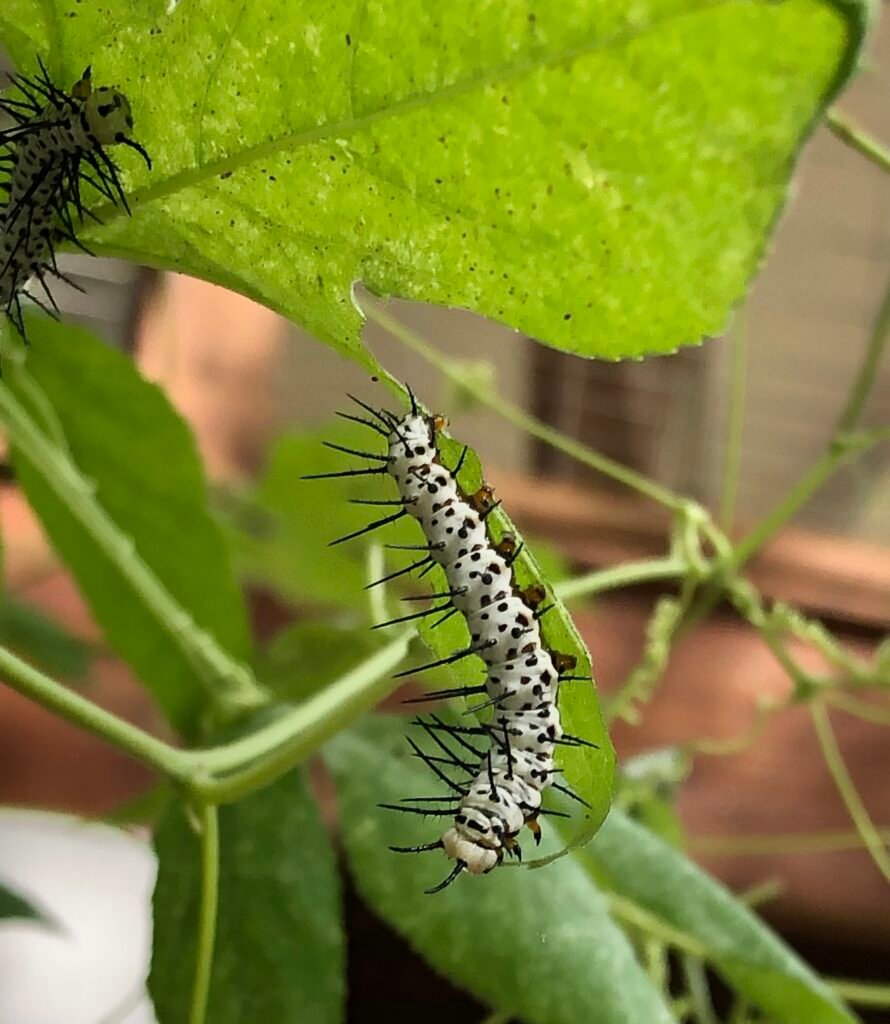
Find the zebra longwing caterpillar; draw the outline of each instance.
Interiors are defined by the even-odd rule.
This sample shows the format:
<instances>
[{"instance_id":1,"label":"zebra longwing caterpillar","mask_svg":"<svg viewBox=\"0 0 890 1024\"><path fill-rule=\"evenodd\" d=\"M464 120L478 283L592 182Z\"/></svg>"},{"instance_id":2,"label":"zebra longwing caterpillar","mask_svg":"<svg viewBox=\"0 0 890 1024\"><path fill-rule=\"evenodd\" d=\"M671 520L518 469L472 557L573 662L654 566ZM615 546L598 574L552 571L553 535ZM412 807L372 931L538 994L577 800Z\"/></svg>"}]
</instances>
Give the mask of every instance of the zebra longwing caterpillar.
<instances>
[{"instance_id":1,"label":"zebra longwing caterpillar","mask_svg":"<svg viewBox=\"0 0 890 1024\"><path fill-rule=\"evenodd\" d=\"M586 803L559 781L554 755L557 746L596 746L564 732L558 705L559 682L574 679L575 657L547 649L538 623L547 610L543 587L518 585L513 569L521 547L509 533L493 541L486 522L498 503L487 486L465 494L458 481L466 451L451 470L443 464L436 438L445 420L422 413L412 395L411 412L400 418L355 399L368 417L340 414L371 429L386 443L386 454L328 444L337 451L373 461L376 466L315 475L311 478L369 475L389 476L398 488L399 500L388 502L398 509L331 543L338 544L410 515L422 528L426 543L417 546L418 559L378 583L418 570L421 576L438 565L447 583L424 611L401 616L379 626L436 616L434 625L458 613L464 617L469 630L470 644L452 655L399 674L409 675L477 654L485 664L485 682L478 685L450 687L429 693L419 701L478 696L474 710L491 709L489 721L470 725L455 724L436 715L414 721L436 754L427 753L413 740L408 740L413 752L449 790L447 796L419 798L381 806L403 813L453 819L440 837L419 846L391 847L397 852L443 851L454 864L445 879L427 892L442 891L462 873L485 874L501 864L506 855L522 859L518 836L525 825L540 842L539 814L559 812L542 809L542 792L552 786L582 803Z\"/></svg>"},{"instance_id":2,"label":"zebra longwing caterpillar","mask_svg":"<svg viewBox=\"0 0 890 1024\"><path fill-rule=\"evenodd\" d=\"M6 195L0 211L0 306L24 339L23 295L51 315L58 316L58 308L48 285L47 276L68 281L57 265L55 246L64 240L88 252L76 235L86 216L98 220L84 204L82 189L87 184L112 204L130 212L117 165L106 152L107 147L121 144L138 151L150 169L152 163L144 148L130 137L133 121L129 102L122 92L106 86L94 88L89 67L68 93L55 86L42 62L37 76L9 75L16 94L0 95L0 111L14 123L0 132L0 188ZM40 284L42 298L27 289L32 280Z\"/></svg>"}]
</instances>

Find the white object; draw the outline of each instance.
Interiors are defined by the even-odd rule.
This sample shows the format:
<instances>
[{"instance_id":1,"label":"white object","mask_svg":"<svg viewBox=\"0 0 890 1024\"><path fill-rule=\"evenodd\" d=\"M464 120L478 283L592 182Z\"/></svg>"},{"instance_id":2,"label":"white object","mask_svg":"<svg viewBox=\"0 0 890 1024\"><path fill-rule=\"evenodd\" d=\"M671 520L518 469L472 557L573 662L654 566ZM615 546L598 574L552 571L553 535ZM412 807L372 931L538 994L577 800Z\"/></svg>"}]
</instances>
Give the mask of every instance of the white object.
<instances>
[{"instance_id":1,"label":"white object","mask_svg":"<svg viewBox=\"0 0 890 1024\"><path fill-rule=\"evenodd\" d=\"M149 845L122 830L55 813L2 808L0 812L0 883L22 896L49 920L49 924L26 920L0 920L0 1024L155 1024L155 1016L145 988L151 949L151 897L157 866Z\"/></svg>"}]
</instances>

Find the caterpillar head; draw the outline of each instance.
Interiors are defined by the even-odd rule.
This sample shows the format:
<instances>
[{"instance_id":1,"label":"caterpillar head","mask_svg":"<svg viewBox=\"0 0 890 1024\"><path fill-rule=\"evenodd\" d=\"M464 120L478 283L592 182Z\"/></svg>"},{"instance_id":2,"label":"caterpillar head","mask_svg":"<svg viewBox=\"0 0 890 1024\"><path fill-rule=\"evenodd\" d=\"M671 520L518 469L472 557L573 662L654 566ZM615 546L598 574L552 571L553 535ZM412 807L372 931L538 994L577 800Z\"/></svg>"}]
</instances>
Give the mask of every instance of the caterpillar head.
<instances>
[{"instance_id":1,"label":"caterpillar head","mask_svg":"<svg viewBox=\"0 0 890 1024\"><path fill-rule=\"evenodd\" d=\"M99 87L86 98L84 108L90 130L101 145L108 145L127 141L133 126L133 121L129 101L120 91L106 87Z\"/></svg>"},{"instance_id":2,"label":"caterpillar head","mask_svg":"<svg viewBox=\"0 0 890 1024\"><path fill-rule=\"evenodd\" d=\"M105 86L93 88L91 76L91 68L88 67L73 88L71 94L74 99L82 102L84 115L90 132L101 146L123 144L139 152L150 169L151 161L143 147L129 138L134 124L130 104L126 96L119 90Z\"/></svg>"}]
</instances>

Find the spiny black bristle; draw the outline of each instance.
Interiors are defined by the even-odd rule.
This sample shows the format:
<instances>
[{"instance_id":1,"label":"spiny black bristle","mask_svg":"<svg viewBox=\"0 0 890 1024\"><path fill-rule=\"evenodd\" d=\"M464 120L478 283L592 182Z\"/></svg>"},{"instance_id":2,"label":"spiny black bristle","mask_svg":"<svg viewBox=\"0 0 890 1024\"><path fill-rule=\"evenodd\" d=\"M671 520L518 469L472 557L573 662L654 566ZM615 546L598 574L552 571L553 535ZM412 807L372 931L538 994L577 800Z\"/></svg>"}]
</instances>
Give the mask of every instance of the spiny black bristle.
<instances>
[{"instance_id":1,"label":"spiny black bristle","mask_svg":"<svg viewBox=\"0 0 890 1024\"><path fill-rule=\"evenodd\" d=\"M389 574L366 585L363 589L367 590L383 584L401 576L409 573L422 566L429 564L432 560L427 557Z\"/></svg>"},{"instance_id":2,"label":"spiny black bristle","mask_svg":"<svg viewBox=\"0 0 890 1024\"><path fill-rule=\"evenodd\" d=\"M475 694L484 693L486 689L484 683L477 686L466 686L449 688L430 692L421 697L405 699L401 703L408 704L427 703L433 701L451 699L475 695Z\"/></svg>"},{"instance_id":3,"label":"spiny black bristle","mask_svg":"<svg viewBox=\"0 0 890 1024\"><path fill-rule=\"evenodd\" d=\"M443 849L443 844L441 840L429 843L406 847L396 846L389 846L389 851L400 853L410 853L425 852L435 850Z\"/></svg>"},{"instance_id":4,"label":"spiny black bristle","mask_svg":"<svg viewBox=\"0 0 890 1024\"><path fill-rule=\"evenodd\" d=\"M449 778L445 772L429 759L428 755L409 737L407 741L416 757L420 758L432 772L454 792L458 793L461 797L465 796L467 791ZM446 799L454 799L447 796Z\"/></svg>"},{"instance_id":5,"label":"spiny black bristle","mask_svg":"<svg viewBox=\"0 0 890 1024\"><path fill-rule=\"evenodd\" d=\"M394 675L393 678L399 678L414 674L447 664L451 664L466 657L477 654L493 645L494 641L488 640L479 644L474 644L451 655L435 661L419 666L407 669Z\"/></svg>"},{"instance_id":6,"label":"spiny black bristle","mask_svg":"<svg viewBox=\"0 0 890 1024\"><path fill-rule=\"evenodd\" d=\"M427 600L452 599L456 596L462 596L466 591L466 587L459 590L450 590L445 592L433 593L422 595L403 596L400 599L407 602L412 601Z\"/></svg>"},{"instance_id":7,"label":"spiny black bristle","mask_svg":"<svg viewBox=\"0 0 890 1024\"><path fill-rule=\"evenodd\" d=\"M386 622L375 623L371 628L375 630L383 628L409 621L421 619L438 613L442 610L442 606L428 608L416 613L408 614L385 621Z\"/></svg>"},{"instance_id":8,"label":"spiny black bristle","mask_svg":"<svg viewBox=\"0 0 890 1024\"><path fill-rule=\"evenodd\" d=\"M571 799L581 804L590 810L591 805L585 800L577 794L569 787L555 782L551 782L552 788L563 793Z\"/></svg>"},{"instance_id":9,"label":"spiny black bristle","mask_svg":"<svg viewBox=\"0 0 890 1024\"><path fill-rule=\"evenodd\" d=\"M341 411L337 411L336 415L341 418L360 424L371 429L384 438L389 438L389 432L379 425L369 420Z\"/></svg>"},{"instance_id":10,"label":"spiny black bristle","mask_svg":"<svg viewBox=\"0 0 890 1024\"><path fill-rule=\"evenodd\" d=\"M329 546L335 546L366 534L396 521L407 515L406 509L402 509L390 516L384 517L371 523L360 529L347 534L329 542Z\"/></svg>"},{"instance_id":11,"label":"spiny black bristle","mask_svg":"<svg viewBox=\"0 0 890 1024\"><path fill-rule=\"evenodd\" d=\"M389 456L355 449L332 442L323 440L322 444L329 449L358 457L366 458L386 462L392 461Z\"/></svg>"},{"instance_id":12,"label":"spiny black bristle","mask_svg":"<svg viewBox=\"0 0 890 1024\"><path fill-rule=\"evenodd\" d=\"M439 884L431 888L424 890L426 895L431 895L439 892L450 886L453 882L465 868L466 864L462 860L457 860L455 866L446 878Z\"/></svg>"},{"instance_id":13,"label":"spiny black bristle","mask_svg":"<svg viewBox=\"0 0 890 1024\"><path fill-rule=\"evenodd\" d=\"M386 809L403 813L408 813L431 817L451 817L456 813L457 807L441 809L432 809L421 807L402 806L397 804L379 803L377 806L382 809Z\"/></svg>"}]
</instances>

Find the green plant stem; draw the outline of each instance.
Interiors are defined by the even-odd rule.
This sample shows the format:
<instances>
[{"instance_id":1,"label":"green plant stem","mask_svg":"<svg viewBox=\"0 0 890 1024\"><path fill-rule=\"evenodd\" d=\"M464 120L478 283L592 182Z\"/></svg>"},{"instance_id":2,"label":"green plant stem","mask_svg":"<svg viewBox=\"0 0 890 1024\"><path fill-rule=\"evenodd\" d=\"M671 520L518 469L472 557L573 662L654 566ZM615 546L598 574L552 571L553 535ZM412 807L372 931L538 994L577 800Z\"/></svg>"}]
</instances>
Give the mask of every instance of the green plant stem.
<instances>
[{"instance_id":1,"label":"green plant stem","mask_svg":"<svg viewBox=\"0 0 890 1024\"><path fill-rule=\"evenodd\" d=\"M767 610L760 595L748 580L738 578L727 585L725 593L740 615L756 629L794 682L796 698L806 698L819 688L832 693L832 700L844 701L845 697L828 687L837 687L837 682L833 679L816 677L802 668L792 657L786 647L787 639L793 637L811 646L833 667L844 674L843 685L854 685L860 687L890 684L890 666L884 667L877 657L870 663L845 647L818 621L808 619L791 607L779 601ZM876 717L881 709L873 708Z\"/></svg>"},{"instance_id":2,"label":"green plant stem","mask_svg":"<svg viewBox=\"0 0 890 1024\"><path fill-rule=\"evenodd\" d=\"M751 747L761 735L766 724L773 714L785 706L771 699L761 699L756 706L755 712L750 721L739 733L723 738L704 738L692 741L686 745L686 749L693 755L716 756L727 756L740 753Z\"/></svg>"},{"instance_id":3,"label":"green plant stem","mask_svg":"<svg viewBox=\"0 0 890 1024\"><path fill-rule=\"evenodd\" d=\"M57 447L67 454L71 454L64 430L56 412L44 391L23 365L12 366L10 371L44 422L44 427L47 435Z\"/></svg>"},{"instance_id":4,"label":"green plant stem","mask_svg":"<svg viewBox=\"0 0 890 1024\"><path fill-rule=\"evenodd\" d=\"M701 959L690 954L685 953L681 960L687 991L689 995L694 1018L698 1024L719 1024L714 1008L708 983L704 963Z\"/></svg>"},{"instance_id":5,"label":"green plant stem","mask_svg":"<svg viewBox=\"0 0 890 1024\"><path fill-rule=\"evenodd\" d=\"M852 821L874 863L886 880L890 883L890 855L867 810L861 799L840 752L824 703L820 701L813 701L809 707L814 727L825 762Z\"/></svg>"},{"instance_id":6,"label":"green plant stem","mask_svg":"<svg viewBox=\"0 0 890 1024\"><path fill-rule=\"evenodd\" d=\"M693 853L711 856L751 856L802 855L860 850L864 844L861 834L856 830L815 833L744 835L740 836L724 835L695 835L688 837L687 846ZM890 827L878 827L876 831L881 843L890 843Z\"/></svg>"},{"instance_id":7,"label":"green plant stem","mask_svg":"<svg viewBox=\"0 0 890 1024\"><path fill-rule=\"evenodd\" d=\"M803 476L769 514L756 525L735 547L727 568L732 572L738 571L803 507L841 466L877 444L890 439L890 429L866 431L839 436L832 441L823 455Z\"/></svg>"},{"instance_id":8,"label":"green plant stem","mask_svg":"<svg viewBox=\"0 0 890 1024\"><path fill-rule=\"evenodd\" d=\"M362 309L366 316L427 361L478 401L518 428L591 468L666 507L675 510L686 504L688 500L618 462L566 436L525 412L519 407L503 399L486 386L468 376L461 364L444 356L417 334L371 299L363 304Z\"/></svg>"},{"instance_id":9,"label":"green plant stem","mask_svg":"<svg viewBox=\"0 0 890 1024\"><path fill-rule=\"evenodd\" d=\"M813 677L801 668L788 652L784 642L786 631L780 628L764 607L759 595L747 580L738 580L726 588L726 594L741 616L758 631L762 639L794 684L796 695L802 695L811 691L814 683Z\"/></svg>"},{"instance_id":10,"label":"green plant stem","mask_svg":"<svg viewBox=\"0 0 890 1024\"><path fill-rule=\"evenodd\" d=\"M842 465L871 447L890 438L890 427L867 431L855 431L874 384L878 367L890 335L890 282L888 282L870 336L866 351L834 433L822 456L763 519L750 530L728 555L724 556L710 586L705 589L685 615L684 630L688 628L709 613L717 603L726 585L762 547L778 533Z\"/></svg>"},{"instance_id":11,"label":"green plant stem","mask_svg":"<svg viewBox=\"0 0 890 1024\"><path fill-rule=\"evenodd\" d=\"M824 454L803 476L767 515L746 534L716 569L711 584L703 590L684 618L683 630L687 630L711 611L720 599L728 583L760 549L782 529L842 465L878 444L890 439L890 428L885 427L874 430L852 433L836 437L828 446Z\"/></svg>"},{"instance_id":12,"label":"green plant stem","mask_svg":"<svg viewBox=\"0 0 890 1024\"><path fill-rule=\"evenodd\" d=\"M688 562L683 558L673 556L665 558L645 560L625 563L605 569L595 571L554 585L554 594L563 601L568 601L576 598L590 596L606 591L639 584L680 578L685 575L689 567Z\"/></svg>"},{"instance_id":13,"label":"green plant stem","mask_svg":"<svg viewBox=\"0 0 890 1024\"><path fill-rule=\"evenodd\" d=\"M201 753L201 763L206 771L221 773L234 768L233 774L198 782L199 789L204 798L219 803L230 802L272 781L310 755L326 740L374 705L395 687L390 672L404 659L415 631L407 630L354 669L269 725L239 740Z\"/></svg>"},{"instance_id":14,"label":"green plant stem","mask_svg":"<svg viewBox=\"0 0 890 1024\"><path fill-rule=\"evenodd\" d=\"M179 750L105 710L38 671L0 646L0 675L11 688L180 783L203 802L224 803L238 798L278 777L315 751L324 741L351 722L359 714L372 707L395 686L389 674L404 658L415 632L407 629L384 647L304 703L240 740L207 749Z\"/></svg>"},{"instance_id":15,"label":"green plant stem","mask_svg":"<svg viewBox=\"0 0 890 1024\"><path fill-rule=\"evenodd\" d=\"M644 934L639 943L641 954L640 958L652 985L657 991L665 991L668 983L668 949L663 942L651 935Z\"/></svg>"},{"instance_id":16,"label":"green plant stem","mask_svg":"<svg viewBox=\"0 0 890 1024\"><path fill-rule=\"evenodd\" d=\"M779 628L784 628L787 634L795 637L814 647L830 665L844 673L844 684L860 687L890 684L890 666L883 667L877 657L870 662L843 646L818 620L810 620L780 602L773 606L772 617L777 620Z\"/></svg>"},{"instance_id":17,"label":"green plant stem","mask_svg":"<svg viewBox=\"0 0 890 1024\"><path fill-rule=\"evenodd\" d=\"M85 530L169 635L170 639L186 656L204 685L208 696L224 715L265 704L265 695L245 666L233 660L192 618L173 598L135 551L132 541L123 534L94 497L93 489L64 451L52 444L5 384L0 381L0 416L11 444L26 453L46 484Z\"/></svg>"},{"instance_id":18,"label":"green plant stem","mask_svg":"<svg viewBox=\"0 0 890 1024\"><path fill-rule=\"evenodd\" d=\"M78 693L63 686L23 661L7 649L0 647L0 677L13 689L66 720L103 739L165 775L186 782L190 776L187 753L175 748L102 708Z\"/></svg>"},{"instance_id":19,"label":"green plant stem","mask_svg":"<svg viewBox=\"0 0 890 1024\"><path fill-rule=\"evenodd\" d=\"M859 422L876 379L877 370L885 350L890 332L890 280L888 280L870 336L866 353L846 403L835 428L835 436L841 436L855 429Z\"/></svg>"},{"instance_id":20,"label":"green plant stem","mask_svg":"<svg viewBox=\"0 0 890 1024\"><path fill-rule=\"evenodd\" d=\"M719 524L725 534L730 535L733 526L740 474L745 411L747 346L743 319L744 313L740 311L730 336L731 363L730 386L729 423L720 505Z\"/></svg>"},{"instance_id":21,"label":"green plant stem","mask_svg":"<svg viewBox=\"0 0 890 1024\"><path fill-rule=\"evenodd\" d=\"M372 624L376 625L387 621L390 617L387 607L385 584L368 588L369 611ZM368 546L366 554L366 576L368 583L381 579L386 574L383 544L373 543Z\"/></svg>"},{"instance_id":22,"label":"green plant stem","mask_svg":"<svg viewBox=\"0 0 890 1024\"><path fill-rule=\"evenodd\" d=\"M785 892L786 888L782 878L766 878L763 882L742 891L738 895L739 900L752 909L758 907L779 897Z\"/></svg>"},{"instance_id":23,"label":"green plant stem","mask_svg":"<svg viewBox=\"0 0 890 1024\"><path fill-rule=\"evenodd\" d=\"M604 893L610 914L617 919L639 929L646 934L688 954L703 959L707 959L707 948L693 937L671 926L652 913L631 900L612 892Z\"/></svg>"},{"instance_id":24,"label":"green plant stem","mask_svg":"<svg viewBox=\"0 0 890 1024\"><path fill-rule=\"evenodd\" d=\"M890 985L834 978L825 978L827 983L837 995L846 1001L855 1005L875 1007L885 1007L890 1008Z\"/></svg>"},{"instance_id":25,"label":"green plant stem","mask_svg":"<svg viewBox=\"0 0 890 1024\"><path fill-rule=\"evenodd\" d=\"M826 694L826 698L832 706L849 714L877 725L884 726L890 726L890 707L883 707L866 702L843 692L831 692Z\"/></svg>"},{"instance_id":26,"label":"green plant stem","mask_svg":"<svg viewBox=\"0 0 890 1024\"><path fill-rule=\"evenodd\" d=\"M691 936L665 923L659 918L632 901L613 893L605 893L610 912L615 918L638 929L644 933L684 953L684 959L691 956L700 962L708 960L708 948ZM878 984L842 979L827 978L826 981L839 996L848 1002L864 1006L890 1006L890 985ZM739 1006L737 1019L741 1019L745 1011ZM700 1007L695 1003L697 1014Z\"/></svg>"},{"instance_id":27,"label":"green plant stem","mask_svg":"<svg viewBox=\"0 0 890 1024\"><path fill-rule=\"evenodd\" d=\"M618 688L605 703L603 712L607 722L622 718L630 724L636 724L640 717L638 705L646 703L651 699L661 680L668 662L677 633L684 620L685 613L694 597L698 583L697 576L689 574L684 578L679 597L660 597L647 624L643 652L637 663Z\"/></svg>"},{"instance_id":28,"label":"green plant stem","mask_svg":"<svg viewBox=\"0 0 890 1024\"><path fill-rule=\"evenodd\" d=\"M194 980L189 1024L204 1024L207 1012L214 952L218 905L219 873L219 840L218 809L210 804L202 804L199 808L201 858L201 887Z\"/></svg>"},{"instance_id":29,"label":"green plant stem","mask_svg":"<svg viewBox=\"0 0 890 1024\"><path fill-rule=\"evenodd\" d=\"M839 138L868 159L885 172L890 172L890 150L872 138L866 133L854 125L843 115L833 109L826 114L826 122L831 131Z\"/></svg>"}]
</instances>

